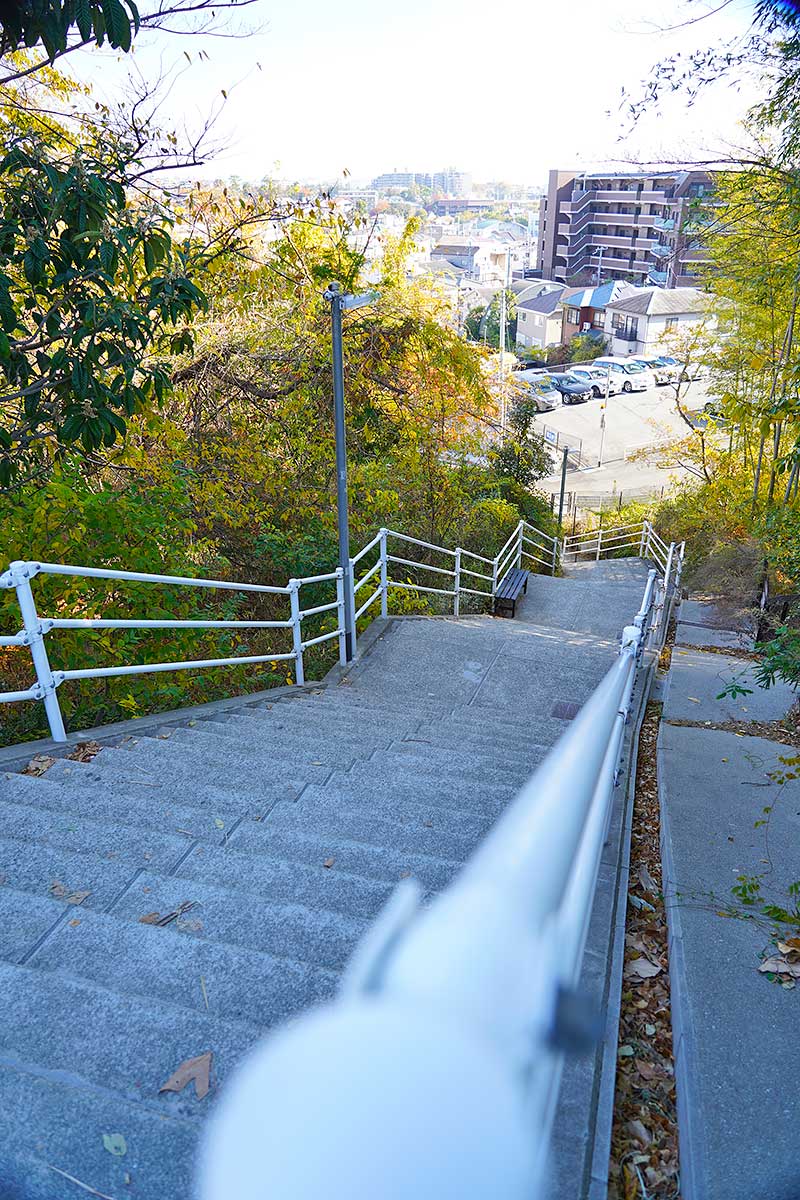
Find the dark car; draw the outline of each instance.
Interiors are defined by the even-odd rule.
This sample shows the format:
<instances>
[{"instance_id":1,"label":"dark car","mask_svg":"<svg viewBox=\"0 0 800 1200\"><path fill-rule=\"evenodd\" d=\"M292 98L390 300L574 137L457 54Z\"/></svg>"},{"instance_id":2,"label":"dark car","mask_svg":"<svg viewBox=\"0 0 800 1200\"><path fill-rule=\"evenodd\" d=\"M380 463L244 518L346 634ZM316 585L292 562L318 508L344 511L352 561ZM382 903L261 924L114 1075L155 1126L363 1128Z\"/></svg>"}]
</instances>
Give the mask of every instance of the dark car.
<instances>
[{"instance_id":1,"label":"dark car","mask_svg":"<svg viewBox=\"0 0 800 1200\"><path fill-rule=\"evenodd\" d=\"M561 374L555 374L551 376L554 386L562 394L562 404L573 404L586 402L592 398L592 388L585 379L581 379L569 372Z\"/></svg>"}]
</instances>

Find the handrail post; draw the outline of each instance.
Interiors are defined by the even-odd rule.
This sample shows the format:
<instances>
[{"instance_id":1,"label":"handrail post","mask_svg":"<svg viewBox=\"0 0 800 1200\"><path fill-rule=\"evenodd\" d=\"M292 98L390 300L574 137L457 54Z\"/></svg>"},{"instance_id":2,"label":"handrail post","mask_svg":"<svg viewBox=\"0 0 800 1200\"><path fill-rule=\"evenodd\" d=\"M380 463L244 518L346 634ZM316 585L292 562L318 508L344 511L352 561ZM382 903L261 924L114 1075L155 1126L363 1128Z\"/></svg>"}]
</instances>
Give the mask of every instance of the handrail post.
<instances>
[{"instance_id":1,"label":"handrail post","mask_svg":"<svg viewBox=\"0 0 800 1200\"><path fill-rule=\"evenodd\" d=\"M345 609L344 572L340 566L336 571L337 617L338 626L339 660L342 666L347 665L347 656Z\"/></svg>"},{"instance_id":2,"label":"handrail post","mask_svg":"<svg viewBox=\"0 0 800 1200\"><path fill-rule=\"evenodd\" d=\"M56 690L57 686L50 665L44 641L44 635L37 613L30 580L33 573L28 563L16 562L11 564L10 570L37 680L44 704L52 739L57 742L66 742L67 738Z\"/></svg>"},{"instance_id":3,"label":"handrail post","mask_svg":"<svg viewBox=\"0 0 800 1200\"><path fill-rule=\"evenodd\" d=\"M381 596L381 617L386 618L388 614L388 571L387 548L387 532L386 528L381 528L380 533L380 559L381 565L380 574Z\"/></svg>"},{"instance_id":4,"label":"handrail post","mask_svg":"<svg viewBox=\"0 0 800 1200\"><path fill-rule=\"evenodd\" d=\"M295 683L300 686L305 682L303 656L303 648L300 609L300 581L294 578L287 581L290 592L291 620L292 624L293 648L295 663Z\"/></svg>"},{"instance_id":5,"label":"handrail post","mask_svg":"<svg viewBox=\"0 0 800 1200\"><path fill-rule=\"evenodd\" d=\"M523 548L524 526L524 522L522 519L518 525L518 545L515 563L517 569L521 567Z\"/></svg>"},{"instance_id":6,"label":"handrail post","mask_svg":"<svg viewBox=\"0 0 800 1200\"><path fill-rule=\"evenodd\" d=\"M462 551L461 547L457 547L455 553L454 597L454 617L460 616L460 597L461 575L461 557Z\"/></svg>"},{"instance_id":7,"label":"handrail post","mask_svg":"<svg viewBox=\"0 0 800 1200\"><path fill-rule=\"evenodd\" d=\"M492 587L491 595L493 599L496 595L498 583L499 556L493 560Z\"/></svg>"},{"instance_id":8,"label":"handrail post","mask_svg":"<svg viewBox=\"0 0 800 1200\"><path fill-rule=\"evenodd\" d=\"M643 520L639 551L639 557L642 558L646 556L644 555L646 536L648 531L649 523L647 520Z\"/></svg>"},{"instance_id":9,"label":"handrail post","mask_svg":"<svg viewBox=\"0 0 800 1200\"><path fill-rule=\"evenodd\" d=\"M600 560L602 544L602 525L598 529L597 545L596 554L596 561Z\"/></svg>"},{"instance_id":10,"label":"handrail post","mask_svg":"<svg viewBox=\"0 0 800 1200\"><path fill-rule=\"evenodd\" d=\"M555 576L557 568L558 548L560 543L558 538L556 537L553 542L552 547L552 565L551 574Z\"/></svg>"}]
</instances>

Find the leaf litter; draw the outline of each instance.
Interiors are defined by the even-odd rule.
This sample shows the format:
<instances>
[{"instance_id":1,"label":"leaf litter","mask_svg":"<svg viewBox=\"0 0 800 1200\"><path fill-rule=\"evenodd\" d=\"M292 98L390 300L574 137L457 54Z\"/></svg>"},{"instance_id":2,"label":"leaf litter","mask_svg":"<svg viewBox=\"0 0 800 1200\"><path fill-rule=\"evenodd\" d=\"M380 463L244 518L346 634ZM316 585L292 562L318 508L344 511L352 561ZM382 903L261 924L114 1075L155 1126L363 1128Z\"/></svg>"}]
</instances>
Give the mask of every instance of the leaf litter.
<instances>
[{"instance_id":1,"label":"leaf litter","mask_svg":"<svg viewBox=\"0 0 800 1200\"><path fill-rule=\"evenodd\" d=\"M661 705L650 702L647 708L640 735L631 844L631 879L626 927L623 985L608 1200L674 1200L679 1194L679 1163L671 1025L666 914L661 887L660 828L656 767L656 749Z\"/></svg>"}]
</instances>

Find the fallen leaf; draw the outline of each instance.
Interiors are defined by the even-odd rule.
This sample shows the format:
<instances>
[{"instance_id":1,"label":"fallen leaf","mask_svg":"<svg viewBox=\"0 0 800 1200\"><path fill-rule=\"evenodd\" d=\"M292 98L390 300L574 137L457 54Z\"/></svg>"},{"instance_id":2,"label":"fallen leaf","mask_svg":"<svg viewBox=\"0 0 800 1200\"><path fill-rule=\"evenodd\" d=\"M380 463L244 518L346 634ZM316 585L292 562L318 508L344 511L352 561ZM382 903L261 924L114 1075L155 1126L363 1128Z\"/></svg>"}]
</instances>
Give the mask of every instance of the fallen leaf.
<instances>
[{"instance_id":1,"label":"fallen leaf","mask_svg":"<svg viewBox=\"0 0 800 1200\"><path fill-rule=\"evenodd\" d=\"M701 701L697 698L688 695L687 699L692 702L695 703L701 703Z\"/></svg>"},{"instance_id":2,"label":"fallen leaf","mask_svg":"<svg viewBox=\"0 0 800 1200\"><path fill-rule=\"evenodd\" d=\"M651 1024L645 1024L645 1031L646 1035L651 1037L655 1035L656 1031L656 1027Z\"/></svg>"},{"instance_id":3,"label":"fallen leaf","mask_svg":"<svg viewBox=\"0 0 800 1200\"><path fill-rule=\"evenodd\" d=\"M81 924L81 920L79 919L74 919L68 922L69 926L73 927L77 927Z\"/></svg>"},{"instance_id":4,"label":"fallen leaf","mask_svg":"<svg viewBox=\"0 0 800 1200\"><path fill-rule=\"evenodd\" d=\"M652 877L645 863L640 863L637 873L639 881L644 890L650 894L658 895L658 886Z\"/></svg>"},{"instance_id":5,"label":"fallen leaf","mask_svg":"<svg viewBox=\"0 0 800 1200\"><path fill-rule=\"evenodd\" d=\"M636 1142L644 1148L648 1146L652 1139L651 1134L640 1120L636 1119L626 1123L625 1128L626 1130Z\"/></svg>"},{"instance_id":6,"label":"fallen leaf","mask_svg":"<svg viewBox=\"0 0 800 1200\"><path fill-rule=\"evenodd\" d=\"M194 1081L196 1097L200 1101L207 1095L210 1085L210 1072L213 1052L209 1051L198 1056L185 1060L159 1089L159 1093L168 1092L181 1092L190 1082Z\"/></svg>"},{"instance_id":7,"label":"fallen leaf","mask_svg":"<svg viewBox=\"0 0 800 1200\"><path fill-rule=\"evenodd\" d=\"M632 1047L628 1045L623 1045L619 1047L618 1054L619 1057L634 1057L634 1051Z\"/></svg>"},{"instance_id":8,"label":"fallen leaf","mask_svg":"<svg viewBox=\"0 0 800 1200\"><path fill-rule=\"evenodd\" d=\"M332 857L323 861L323 867L328 868L332 868L336 860Z\"/></svg>"},{"instance_id":9,"label":"fallen leaf","mask_svg":"<svg viewBox=\"0 0 800 1200\"><path fill-rule=\"evenodd\" d=\"M74 892L67 896L66 901L68 904L75 905L79 905L92 894L90 890L83 890Z\"/></svg>"},{"instance_id":10,"label":"fallen leaf","mask_svg":"<svg viewBox=\"0 0 800 1200\"><path fill-rule=\"evenodd\" d=\"M217 818L214 821L215 827L221 830L225 828L224 822L221 819Z\"/></svg>"},{"instance_id":11,"label":"fallen leaf","mask_svg":"<svg viewBox=\"0 0 800 1200\"><path fill-rule=\"evenodd\" d=\"M155 925L159 922L161 914L157 911L153 911L139 918L139 923Z\"/></svg>"},{"instance_id":12,"label":"fallen leaf","mask_svg":"<svg viewBox=\"0 0 800 1200\"><path fill-rule=\"evenodd\" d=\"M127 1146L125 1137L119 1133L103 1134L102 1137L104 1148L114 1156L121 1157L127 1153Z\"/></svg>"},{"instance_id":13,"label":"fallen leaf","mask_svg":"<svg viewBox=\"0 0 800 1200\"><path fill-rule=\"evenodd\" d=\"M627 963L624 970L624 977L631 979L647 979L652 978L661 973L662 967L655 964L642 956Z\"/></svg>"},{"instance_id":14,"label":"fallen leaf","mask_svg":"<svg viewBox=\"0 0 800 1200\"><path fill-rule=\"evenodd\" d=\"M86 763L93 761L102 748L98 742L94 741L85 741L77 744L75 748L67 757L71 760Z\"/></svg>"},{"instance_id":15,"label":"fallen leaf","mask_svg":"<svg viewBox=\"0 0 800 1200\"><path fill-rule=\"evenodd\" d=\"M151 912L139 919L139 923L161 926L165 926L176 920L194 907L194 902L183 901L177 907L177 908L164 914L157 912Z\"/></svg>"},{"instance_id":16,"label":"fallen leaf","mask_svg":"<svg viewBox=\"0 0 800 1200\"><path fill-rule=\"evenodd\" d=\"M791 962L776 956L767 959L759 965L758 972L765 973L772 973L780 975L786 975L796 978L800 978L800 962Z\"/></svg>"},{"instance_id":17,"label":"fallen leaf","mask_svg":"<svg viewBox=\"0 0 800 1200\"><path fill-rule=\"evenodd\" d=\"M65 886L58 880L53 880L50 885L49 889L53 896L57 898L62 898L67 895Z\"/></svg>"},{"instance_id":18,"label":"fallen leaf","mask_svg":"<svg viewBox=\"0 0 800 1200\"><path fill-rule=\"evenodd\" d=\"M41 776L57 761L55 757L40 754L33 757L27 765L22 774L34 776Z\"/></svg>"},{"instance_id":19,"label":"fallen leaf","mask_svg":"<svg viewBox=\"0 0 800 1200\"><path fill-rule=\"evenodd\" d=\"M646 1061L636 1058L635 1065L639 1074L648 1081L658 1078L660 1073L656 1067Z\"/></svg>"}]
</instances>

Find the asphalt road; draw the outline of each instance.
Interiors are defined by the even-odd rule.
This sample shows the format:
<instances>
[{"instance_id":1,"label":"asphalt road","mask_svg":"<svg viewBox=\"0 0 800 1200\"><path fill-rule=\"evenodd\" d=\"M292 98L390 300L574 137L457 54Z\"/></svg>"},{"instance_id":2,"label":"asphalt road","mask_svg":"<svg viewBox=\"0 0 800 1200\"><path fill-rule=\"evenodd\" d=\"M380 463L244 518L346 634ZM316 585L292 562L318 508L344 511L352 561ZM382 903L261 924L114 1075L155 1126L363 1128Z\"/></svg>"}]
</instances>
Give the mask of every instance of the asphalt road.
<instances>
[{"instance_id":1,"label":"asphalt road","mask_svg":"<svg viewBox=\"0 0 800 1200\"><path fill-rule=\"evenodd\" d=\"M585 404L562 406L552 412L539 414L536 419L536 426L554 446L567 444L580 450L582 470L569 469L567 488L586 493L618 491L622 489L667 487L681 473L673 466L659 461L658 448L685 435L686 427L676 410L674 387L666 385L640 393L621 393L610 398L605 412L605 431L601 427L604 401L592 400ZM705 382L698 380L681 389L681 404L691 411L701 409L707 398ZM540 484L547 492L558 490L561 476L557 473Z\"/></svg>"}]
</instances>

